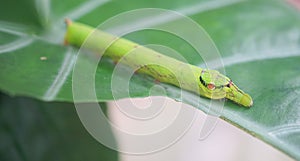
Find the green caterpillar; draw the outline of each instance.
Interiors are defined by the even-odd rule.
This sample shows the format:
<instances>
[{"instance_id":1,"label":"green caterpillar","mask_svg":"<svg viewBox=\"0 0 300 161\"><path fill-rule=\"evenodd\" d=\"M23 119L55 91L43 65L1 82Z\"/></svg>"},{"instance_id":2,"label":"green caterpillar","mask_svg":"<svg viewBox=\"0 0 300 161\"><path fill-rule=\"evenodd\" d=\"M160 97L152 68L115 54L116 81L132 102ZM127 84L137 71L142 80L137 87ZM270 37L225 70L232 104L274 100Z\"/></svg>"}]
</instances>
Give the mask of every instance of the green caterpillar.
<instances>
[{"instance_id":1,"label":"green caterpillar","mask_svg":"<svg viewBox=\"0 0 300 161\"><path fill-rule=\"evenodd\" d=\"M95 51L102 52L105 50L105 55L111 58L115 61L120 61L122 58L122 63L134 69L139 67L138 72L147 74L153 77L158 81L174 85L186 90L191 91L205 97L212 99L219 99L226 98L238 104L248 107L252 106L253 103L252 98L241 90L227 77L214 70L203 69L193 65L185 63L157 52L153 50L139 45L133 42L95 29L86 25L66 20L67 25L67 29L65 37L65 43L81 47L84 42L84 47ZM134 50L137 50L131 56L126 54ZM89 41L85 41L89 36ZM93 32L92 36L89 35ZM186 73L192 73L192 75ZM194 88L196 84L197 88ZM104 48L110 46L106 49Z\"/></svg>"}]
</instances>

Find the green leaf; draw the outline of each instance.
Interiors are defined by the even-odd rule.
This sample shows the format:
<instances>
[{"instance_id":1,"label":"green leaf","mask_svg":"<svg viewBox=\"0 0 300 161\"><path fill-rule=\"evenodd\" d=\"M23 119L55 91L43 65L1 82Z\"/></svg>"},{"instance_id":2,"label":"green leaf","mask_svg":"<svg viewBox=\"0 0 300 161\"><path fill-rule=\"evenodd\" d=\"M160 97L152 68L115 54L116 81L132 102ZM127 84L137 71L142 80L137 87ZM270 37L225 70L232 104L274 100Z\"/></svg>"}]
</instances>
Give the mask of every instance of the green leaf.
<instances>
[{"instance_id":1,"label":"green leaf","mask_svg":"<svg viewBox=\"0 0 300 161\"><path fill-rule=\"evenodd\" d=\"M114 151L95 141L82 125L73 104L69 103L47 103L28 98L21 97L13 98L0 93L0 136L1 145L0 148L0 160L7 160L40 161L40 160L49 161L53 160L62 161L71 160L75 161L86 160L105 160L118 161L118 152ZM104 111L106 106L101 105ZM111 131L106 131L112 134L113 135Z\"/></svg>"},{"instance_id":2,"label":"green leaf","mask_svg":"<svg viewBox=\"0 0 300 161\"><path fill-rule=\"evenodd\" d=\"M81 0L61 2L57 0L48 4L43 1L38 3L28 0L21 3L26 7L19 7L13 4L20 1L4 2L0 8L2 13L0 17L0 78L0 89L11 95L19 95L28 96L47 101L73 101L72 92L72 68L76 60L77 48L62 46L65 29L63 20L67 17L80 22L95 26L109 18L123 12L144 7L157 7L176 10L189 16L203 27L213 39L221 53L227 74L239 86L253 97L255 103L251 109L246 109L230 102L226 103L221 118L233 124L295 158L300 160L300 105L299 93L300 83L300 69L299 65L300 57L300 17L298 11L286 2L276 1L238 1L232 0L208 1L164 1L156 0L149 2L135 0L125 1L87 1ZM180 53L192 64L199 65L203 64L202 60L192 48L181 39L165 33L146 30L127 35L127 38L142 44L159 44L171 47ZM114 66L109 59L102 59L95 76L98 101L114 100L111 89L111 78ZM144 76L136 75L131 79L130 88L130 96L135 97L149 96L149 89L155 84L153 80ZM181 100L205 112L209 111L206 105L208 100L189 93L189 97ZM180 89L167 85L164 85L168 96L177 100L180 99ZM149 21L153 23L172 23L170 22L159 22L148 17ZM191 34L194 32L184 28L182 28ZM199 101L205 105L198 105ZM82 81L88 78L83 77Z\"/></svg>"}]
</instances>

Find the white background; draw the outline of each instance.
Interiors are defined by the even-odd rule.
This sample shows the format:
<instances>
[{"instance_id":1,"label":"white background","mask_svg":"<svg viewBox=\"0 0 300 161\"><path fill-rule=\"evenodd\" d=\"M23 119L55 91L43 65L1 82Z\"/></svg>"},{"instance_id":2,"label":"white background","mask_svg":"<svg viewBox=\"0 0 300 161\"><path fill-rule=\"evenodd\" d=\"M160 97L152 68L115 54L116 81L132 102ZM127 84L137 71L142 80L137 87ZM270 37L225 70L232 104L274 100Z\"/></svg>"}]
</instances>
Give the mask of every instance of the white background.
<instances>
[{"instance_id":1,"label":"white background","mask_svg":"<svg viewBox=\"0 0 300 161\"><path fill-rule=\"evenodd\" d=\"M132 155L121 153L119 154L121 161L199 161L255 161L259 160L282 161L289 161L293 160L288 156L276 149L252 136L228 123L220 119L219 120L215 129L205 140L200 141L198 140L201 127L206 117L206 114L199 110L195 110L197 117L191 127L186 134L182 136L180 140L165 150L153 153L141 155ZM167 125L173 120L176 113L180 108L181 104L165 97L156 98L156 101L166 101L166 105L157 116L149 120L137 120L126 115L119 109L135 108L130 105L130 101L142 110L147 108L151 108L151 98L125 99L109 103L109 117L112 122L121 129L130 133L147 133L153 129L160 129ZM127 138L123 138L114 131L119 147L128 146L121 143ZM188 108L195 109L192 107L184 104L182 108ZM147 145L150 142L145 141L143 144Z\"/></svg>"}]
</instances>

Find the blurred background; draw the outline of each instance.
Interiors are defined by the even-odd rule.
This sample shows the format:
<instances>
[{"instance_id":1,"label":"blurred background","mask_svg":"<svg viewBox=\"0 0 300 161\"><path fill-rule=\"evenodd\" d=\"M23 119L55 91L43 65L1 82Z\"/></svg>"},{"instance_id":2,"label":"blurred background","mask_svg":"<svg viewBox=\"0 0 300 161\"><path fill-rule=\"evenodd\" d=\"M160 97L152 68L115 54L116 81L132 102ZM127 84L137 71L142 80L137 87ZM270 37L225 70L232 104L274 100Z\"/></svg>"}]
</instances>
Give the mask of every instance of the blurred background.
<instances>
[{"instance_id":1,"label":"blurred background","mask_svg":"<svg viewBox=\"0 0 300 161\"><path fill-rule=\"evenodd\" d=\"M157 160L161 161L166 160L180 161L184 160L195 161L242 161L268 160L277 161L292 161L293 159L267 144L224 121L220 119L211 134L205 140L199 140L200 135L200 131L207 115L200 111L195 109L191 106L180 103L165 97L147 97L149 98L126 99L109 103L109 118L114 125L129 133L134 134L148 133L150 129L159 129L163 130L170 122L170 120L176 119L177 115L175 111L179 111L178 107L187 108L194 111L197 116L191 127L188 130L179 140L166 149L154 153L139 155L119 154L121 161L148 161ZM150 120L139 120L124 114L123 110L127 108L137 108L132 106L132 103L139 106L141 111L154 107L159 102L165 102L164 109L158 112L158 114ZM116 132L114 134L119 146L126 146L125 136L124 138ZM144 146L151 145L152 140L144 141ZM145 129L136 127L146 126L148 127ZM132 144L139 144L133 141Z\"/></svg>"}]
</instances>

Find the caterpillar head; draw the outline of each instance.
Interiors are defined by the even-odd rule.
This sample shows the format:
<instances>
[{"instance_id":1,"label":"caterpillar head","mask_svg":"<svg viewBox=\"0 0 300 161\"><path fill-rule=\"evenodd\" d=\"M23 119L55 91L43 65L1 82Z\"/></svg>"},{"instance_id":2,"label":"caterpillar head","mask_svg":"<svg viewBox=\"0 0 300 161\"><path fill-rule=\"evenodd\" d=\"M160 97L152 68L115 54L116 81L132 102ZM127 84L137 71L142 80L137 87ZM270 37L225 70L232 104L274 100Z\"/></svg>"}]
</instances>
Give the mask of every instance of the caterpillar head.
<instances>
[{"instance_id":1,"label":"caterpillar head","mask_svg":"<svg viewBox=\"0 0 300 161\"><path fill-rule=\"evenodd\" d=\"M205 87L201 89L205 91L203 95L210 98L215 99L227 98L241 105L248 107L252 106L253 102L251 97L247 94L241 90L227 77L219 73L218 71L214 70L202 70L202 71L199 78L200 83Z\"/></svg>"}]
</instances>

